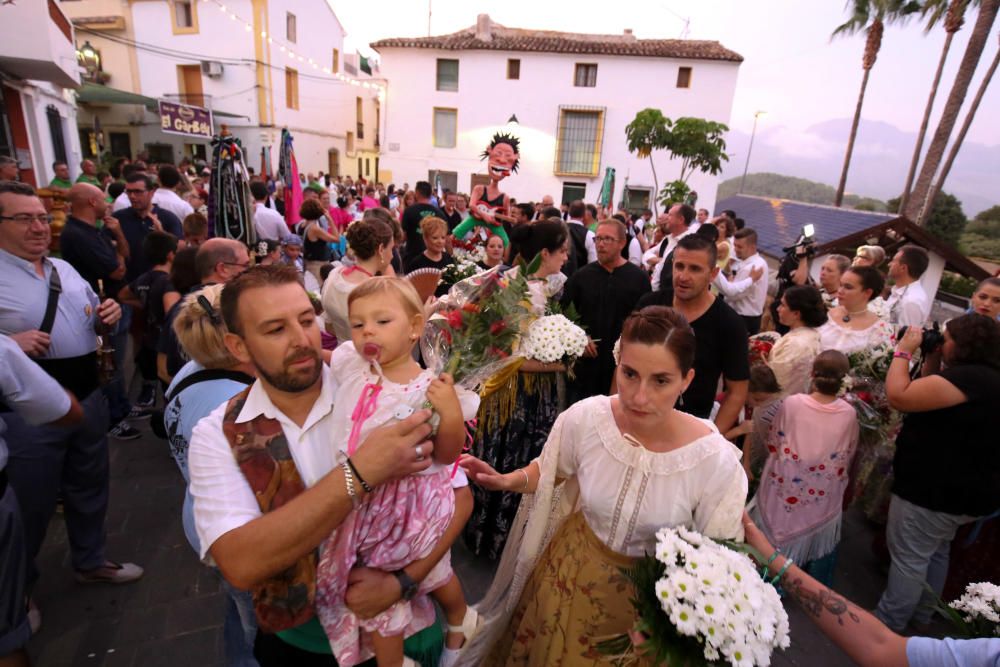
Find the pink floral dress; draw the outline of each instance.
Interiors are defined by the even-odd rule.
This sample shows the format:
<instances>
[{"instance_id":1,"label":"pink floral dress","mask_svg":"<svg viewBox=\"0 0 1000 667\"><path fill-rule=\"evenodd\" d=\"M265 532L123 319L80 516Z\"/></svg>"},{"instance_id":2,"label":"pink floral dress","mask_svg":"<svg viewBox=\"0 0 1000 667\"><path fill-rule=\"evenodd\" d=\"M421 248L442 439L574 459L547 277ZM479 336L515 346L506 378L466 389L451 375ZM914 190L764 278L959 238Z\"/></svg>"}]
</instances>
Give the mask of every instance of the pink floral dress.
<instances>
[{"instance_id":1,"label":"pink floral dress","mask_svg":"<svg viewBox=\"0 0 1000 667\"><path fill-rule=\"evenodd\" d=\"M374 656L368 633L376 631L385 636L401 635L408 636L429 626L435 621L435 611L426 594L446 583L453 574L448 556L443 557L420 584L417 597L408 602L401 600L370 620L359 619L346 606L344 600L349 572L356 565L392 572L429 555L449 524L454 512L454 500L452 467L436 463L422 473L380 485L361 507L353 511L330 537L321 545L317 577L316 605L318 614L338 663L346 667L363 662ZM428 370L404 386L382 378L366 419L355 409L366 403L380 379L348 341L334 351L330 366L339 385L334 404L335 444L341 448L339 463L347 458L349 441L360 443L375 428L402 419L424 405L427 389L434 377ZM479 400L474 393L457 388L465 420L475 418ZM355 421L362 422L356 438L351 437Z\"/></svg>"}]
</instances>

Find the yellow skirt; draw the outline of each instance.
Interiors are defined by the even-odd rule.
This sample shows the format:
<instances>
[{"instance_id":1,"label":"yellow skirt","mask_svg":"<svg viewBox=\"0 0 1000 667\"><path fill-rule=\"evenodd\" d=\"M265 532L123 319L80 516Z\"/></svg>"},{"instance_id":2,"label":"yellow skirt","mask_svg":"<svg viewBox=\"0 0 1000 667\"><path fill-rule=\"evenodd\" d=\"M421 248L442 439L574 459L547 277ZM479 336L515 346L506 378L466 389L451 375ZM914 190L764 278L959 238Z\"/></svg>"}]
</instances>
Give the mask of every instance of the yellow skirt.
<instances>
[{"instance_id":1,"label":"yellow skirt","mask_svg":"<svg viewBox=\"0 0 1000 667\"><path fill-rule=\"evenodd\" d=\"M593 646L599 641L628 631L634 624L635 612L630 602L633 590L619 568L630 566L635 559L612 552L597 538L579 512L567 519L542 555L525 587L508 627L484 664L489 666L574 667L612 664Z\"/></svg>"}]
</instances>

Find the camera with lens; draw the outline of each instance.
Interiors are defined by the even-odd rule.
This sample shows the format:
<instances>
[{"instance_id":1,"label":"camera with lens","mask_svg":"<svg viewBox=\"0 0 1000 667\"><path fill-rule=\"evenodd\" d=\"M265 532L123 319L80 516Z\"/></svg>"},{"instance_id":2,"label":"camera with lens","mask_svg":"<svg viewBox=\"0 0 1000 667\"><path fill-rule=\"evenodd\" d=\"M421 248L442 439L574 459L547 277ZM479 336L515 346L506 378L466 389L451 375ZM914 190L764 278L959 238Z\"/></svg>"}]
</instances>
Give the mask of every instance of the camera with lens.
<instances>
[{"instance_id":1,"label":"camera with lens","mask_svg":"<svg viewBox=\"0 0 1000 667\"><path fill-rule=\"evenodd\" d=\"M944 342L944 336L938 321L934 321L930 327L922 327L923 334L920 346L920 350L924 358L940 349ZM899 329L897 336L897 340L903 339L909 327L904 326Z\"/></svg>"}]
</instances>

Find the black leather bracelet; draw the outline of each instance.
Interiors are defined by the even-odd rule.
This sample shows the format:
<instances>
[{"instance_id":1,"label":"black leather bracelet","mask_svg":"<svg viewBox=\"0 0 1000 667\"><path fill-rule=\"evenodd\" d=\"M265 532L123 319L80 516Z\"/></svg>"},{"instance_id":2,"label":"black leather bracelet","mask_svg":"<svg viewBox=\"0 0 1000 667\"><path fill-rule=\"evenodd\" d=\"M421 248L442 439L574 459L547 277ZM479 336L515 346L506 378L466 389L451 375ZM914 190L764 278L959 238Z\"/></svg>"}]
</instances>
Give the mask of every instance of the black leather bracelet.
<instances>
[{"instance_id":1,"label":"black leather bracelet","mask_svg":"<svg viewBox=\"0 0 1000 667\"><path fill-rule=\"evenodd\" d=\"M361 486L366 493L372 493L373 489L362 477L351 459L347 458L346 462L350 467L355 479Z\"/></svg>"}]
</instances>

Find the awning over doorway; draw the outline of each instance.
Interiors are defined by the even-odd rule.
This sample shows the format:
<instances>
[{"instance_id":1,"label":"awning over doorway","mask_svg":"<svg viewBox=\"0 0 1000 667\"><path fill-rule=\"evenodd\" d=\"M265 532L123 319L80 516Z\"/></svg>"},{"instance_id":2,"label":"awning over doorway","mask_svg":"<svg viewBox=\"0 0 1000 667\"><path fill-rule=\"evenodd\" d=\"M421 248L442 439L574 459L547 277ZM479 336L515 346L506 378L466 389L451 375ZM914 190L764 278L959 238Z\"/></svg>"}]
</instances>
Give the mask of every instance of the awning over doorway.
<instances>
[{"instance_id":1,"label":"awning over doorway","mask_svg":"<svg viewBox=\"0 0 1000 667\"><path fill-rule=\"evenodd\" d=\"M110 105L120 104L141 105L154 112L158 110L158 101L154 98L93 83L84 83L77 91L77 100L82 103ZM243 114L236 114L218 110L212 110L213 115L217 117L238 118L250 118Z\"/></svg>"}]
</instances>

